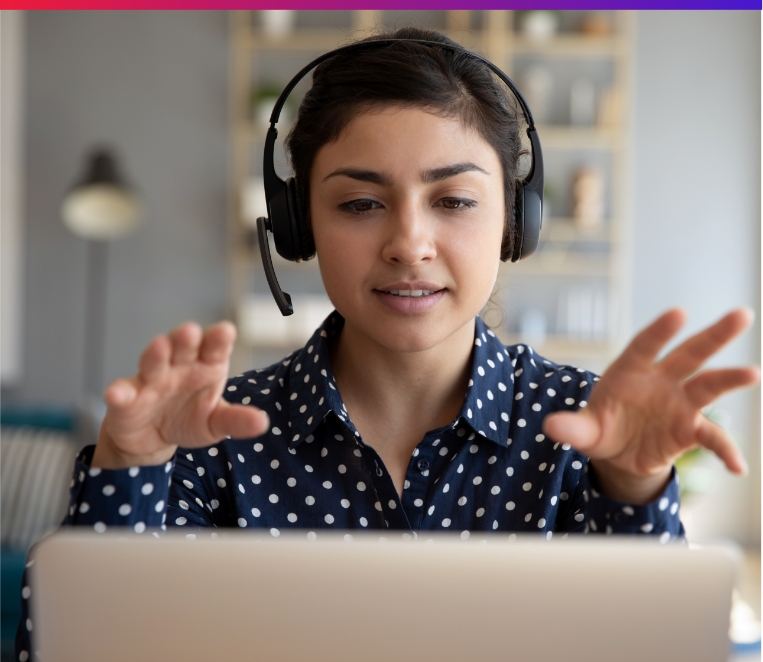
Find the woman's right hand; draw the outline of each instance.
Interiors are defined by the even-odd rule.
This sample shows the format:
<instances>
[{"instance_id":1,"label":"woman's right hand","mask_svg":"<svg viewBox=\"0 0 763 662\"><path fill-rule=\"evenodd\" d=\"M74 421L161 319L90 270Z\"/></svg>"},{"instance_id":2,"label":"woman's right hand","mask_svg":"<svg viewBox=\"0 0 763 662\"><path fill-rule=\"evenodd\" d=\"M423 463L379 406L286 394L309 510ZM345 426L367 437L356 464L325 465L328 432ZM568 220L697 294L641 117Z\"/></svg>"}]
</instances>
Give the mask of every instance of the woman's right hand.
<instances>
[{"instance_id":1,"label":"woman's right hand","mask_svg":"<svg viewBox=\"0 0 763 662\"><path fill-rule=\"evenodd\" d=\"M242 438L258 436L268 430L269 420L266 413L252 406L228 403L221 396L228 376L229 360L236 334L236 328L229 322L221 322L203 330L195 323L185 323L169 334L156 337L142 353L137 374L127 379L119 379L109 385L104 394L107 410L100 432L91 466L112 469L134 466L163 464L172 458L178 445L190 448L208 446L227 436Z\"/></svg>"}]
</instances>

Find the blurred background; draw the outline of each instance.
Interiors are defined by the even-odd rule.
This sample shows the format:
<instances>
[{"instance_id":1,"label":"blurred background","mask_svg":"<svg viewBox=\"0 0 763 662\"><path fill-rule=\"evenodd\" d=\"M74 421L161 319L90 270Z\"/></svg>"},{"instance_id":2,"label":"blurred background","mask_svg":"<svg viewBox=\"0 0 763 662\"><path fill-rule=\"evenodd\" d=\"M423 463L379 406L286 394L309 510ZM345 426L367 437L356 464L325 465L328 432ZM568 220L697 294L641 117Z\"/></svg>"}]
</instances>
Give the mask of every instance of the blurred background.
<instances>
[{"instance_id":1,"label":"blurred background","mask_svg":"<svg viewBox=\"0 0 763 662\"><path fill-rule=\"evenodd\" d=\"M318 54L374 30L416 24L440 30L501 66L522 89L535 115L546 163L545 217L540 251L526 262L502 266L499 285L484 316L506 342L528 342L549 359L602 371L633 334L666 309L680 304L690 319L671 347L738 305L752 306L758 317L752 330L710 361L709 366L760 364L760 15L756 12L263 11L243 12L0 12L2 289L0 374L2 378L2 599L4 643L15 626L19 573L28 544L62 519L74 453L92 439L102 412L100 393L108 381L134 373L141 350L154 336L190 319L205 325L226 317L237 323L240 338L234 356L233 372L270 364L301 344L331 309L315 261L297 265L273 256L281 286L295 299L295 316L282 319L267 289L255 240L254 220L265 213L261 179L262 138L275 97L299 68ZM747 550L738 643L760 647L760 390L753 389L723 397L705 413L728 430L750 461L750 475L743 479L729 477L714 457L698 451L682 460L683 518L690 541L722 537L736 541ZM278 130L284 137L308 82L302 81L285 107ZM289 172L282 150L276 153L281 175Z\"/></svg>"}]
</instances>

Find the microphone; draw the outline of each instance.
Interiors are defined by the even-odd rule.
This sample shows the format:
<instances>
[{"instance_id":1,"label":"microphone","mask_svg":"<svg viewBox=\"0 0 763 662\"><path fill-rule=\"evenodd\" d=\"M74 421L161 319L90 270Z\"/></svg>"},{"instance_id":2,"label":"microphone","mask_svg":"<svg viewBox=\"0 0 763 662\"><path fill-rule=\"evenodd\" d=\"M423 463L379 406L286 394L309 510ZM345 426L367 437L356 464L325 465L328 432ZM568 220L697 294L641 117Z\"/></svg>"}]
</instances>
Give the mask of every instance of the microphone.
<instances>
[{"instance_id":1,"label":"microphone","mask_svg":"<svg viewBox=\"0 0 763 662\"><path fill-rule=\"evenodd\" d=\"M264 217L259 217L256 221L259 245L263 266L268 284L272 294L283 316L293 315L293 307L290 295L282 291L277 279L273 265L267 235L268 230L272 231L270 220Z\"/></svg>"}]
</instances>

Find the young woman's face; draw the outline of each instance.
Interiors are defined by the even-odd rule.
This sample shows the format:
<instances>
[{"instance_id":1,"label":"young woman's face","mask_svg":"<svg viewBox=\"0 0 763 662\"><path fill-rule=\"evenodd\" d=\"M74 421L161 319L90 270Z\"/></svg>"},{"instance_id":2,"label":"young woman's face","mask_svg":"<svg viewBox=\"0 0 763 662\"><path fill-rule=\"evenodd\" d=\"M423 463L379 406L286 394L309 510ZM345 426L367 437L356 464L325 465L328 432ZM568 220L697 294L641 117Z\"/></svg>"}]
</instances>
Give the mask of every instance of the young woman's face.
<instances>
[{"instance_id":1,"label":"young woman's face","mask_svg":"<svg viewBox=\"0 0 763 662\"><path fill-rule=\"evenodd\" d=\"M465 127L459 119L440 117L422 109L394 107L373 108L354 117L337 140L319 149L311 173L311 219L322 276L329 298L349 324L383 346L396 351L419 351L432 348L469 324L487 302L497 277L505 213L502 168L496 152L475 130Z\"/></svg>"}]
</instances>

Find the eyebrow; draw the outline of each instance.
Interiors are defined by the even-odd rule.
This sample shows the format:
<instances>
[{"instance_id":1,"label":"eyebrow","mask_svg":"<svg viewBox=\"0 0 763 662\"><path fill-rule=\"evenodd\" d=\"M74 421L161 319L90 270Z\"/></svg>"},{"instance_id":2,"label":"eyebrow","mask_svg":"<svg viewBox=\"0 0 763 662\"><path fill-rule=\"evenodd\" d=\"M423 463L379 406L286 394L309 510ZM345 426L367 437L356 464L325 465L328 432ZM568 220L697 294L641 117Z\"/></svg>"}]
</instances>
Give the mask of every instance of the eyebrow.
<instances>
[{"instance_id":1,"label":"eyebrow","mask_svg":"<svg viewBox=\"0 0 763 662\"><path fill-rule=\"evenodd\" d=\"M360 181L368 182L385 186L391 186L392 182L390 175L370 170L365 170L357 168L348 167L346 168L340 168L327 175L323 180L324 182L329 179L336 176L345 176Z\"/></svg>"},{"instance_id":2,"label":"eyebrow","mask_svg":"<svg viewBox=\"0 0 763 662\"><path fill-rule=\"evenodd\" d=\"M483 173L487 175L490 174L482 168L471 162L463 162L429 170L422 173L421 179L423 183L433 183L467 172L474 171ZM388 174L371 170L366 170L358 168L347 167L338 169L327 175L323 180L324 182L329 179L336 176L345 176L357 180L376 184L384 186L392 186L392 179Z\"/></svg>"},{"instance_id":3,"label":"eyebrow","mask_svg":"<svg viewBox=\"0 0 763 662\"><path fill-rule=\"evenodd\" d=\"M422 181L425 183L431 183L439 181L470 171L476 171L488 175L489 173L482 168L471 162L464 162L426 171L422 174Z\"/></svg>"}]
</instances>

